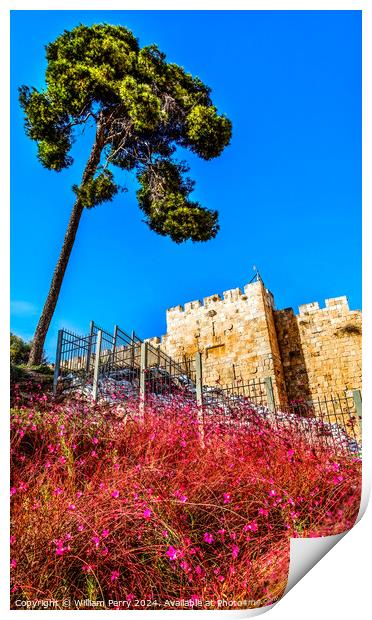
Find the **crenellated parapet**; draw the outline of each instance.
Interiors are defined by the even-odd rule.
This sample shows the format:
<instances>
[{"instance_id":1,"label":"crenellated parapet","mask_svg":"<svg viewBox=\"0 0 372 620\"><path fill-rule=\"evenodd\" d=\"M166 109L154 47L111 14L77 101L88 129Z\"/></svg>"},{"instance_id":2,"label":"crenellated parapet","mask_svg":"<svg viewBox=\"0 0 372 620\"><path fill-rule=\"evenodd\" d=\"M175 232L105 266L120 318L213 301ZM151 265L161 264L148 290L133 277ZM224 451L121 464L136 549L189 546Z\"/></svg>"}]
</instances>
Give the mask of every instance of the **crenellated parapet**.
<instances>
[{"instance_id":1,"label":"crenellated parapet","mask_svg":"<svg viewBox=\"0 0 372 620\"><path fill-rule=\"evenodd\" d=\"M325 308L320 308L319 302L316 301L300 305L299 308L299 314L303 315L312 313L321 310L325 311L330 310L345 312L349 312L349 307L348 300L346 296L339 296L341 297L330 298L325 300Z\"/></svg>"},{"instance_id":2,"label":"crenellated parapet","mask_svg":"<svg viewBox=\"0 0 372 620\"><path fill-rule=\"evenodd\" d=\"M323 307L316 301L299 306L299 314L295 315L291 308L275 312L275 323L289 399L299 399L301 392L305 399L311 399L332 393L337 394L357 388L361 388L361 338L362 316L360 311L350 310L346 295L327 299Z\"/></svg>"},{"instance_id":3,"label":"crenellated parapet","mask_svg":"<svg viewBox=\"0 0 372 620\"><path fill-rule=\"evenodd\" d=\"M218 293L204 297L203 300L196 300L187 302L183 305L178 305L167 309L166 314L168 327L173 321L186 320L184 315L199 317L210 311L222 314L231 312L231 306L234 305L234 309L238 312L242 312L246 316L253 318L264 312L264 306L265 304L273 308L274 303L272 294L265 288L261 281L257 281L244 286L244 292L240 288L230 289L223 292L222 296Z\"/></svg>"},{"instance_id":4,"label":"crenellated parapet","mask_svg":"<svg viewBox=\"0 0 372 620\"><path fill-rule=\"evenodd\" d=\"M316 301L300 305L297 316L292 308L276 310L272 294L259 279L240 288L231 289L169 308L166 313L167 332L163 337L149 340L154 344L159 344L174 359L192 358L197 350L202 353L204 378L207 384L228 385L235 381L247 381L271 376L276 397L283 405L289 400L300 398L310 399L318 396L361 387L361 312L349 309L347 297L343 296L326 299L323 307Z\"/></svg>"}]
</instances>

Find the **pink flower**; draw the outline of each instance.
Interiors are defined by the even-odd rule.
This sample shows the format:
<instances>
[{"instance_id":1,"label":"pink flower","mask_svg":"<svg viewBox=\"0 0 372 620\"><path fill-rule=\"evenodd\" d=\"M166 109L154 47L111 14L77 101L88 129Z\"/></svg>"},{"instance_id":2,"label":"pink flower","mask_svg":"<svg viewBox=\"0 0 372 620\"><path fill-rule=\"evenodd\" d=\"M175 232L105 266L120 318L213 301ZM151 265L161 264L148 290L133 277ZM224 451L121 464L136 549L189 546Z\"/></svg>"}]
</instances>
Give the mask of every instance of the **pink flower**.
<instances>
[{"instance_id":1,"label":"pink flower","mask_svg":"<svg viewBox=\"0 0 372 620\"><path fill-rule=\"evenodd\" d=\"M109 530L108 529L104 529L103 531L102 529L102 537L106 538L106 536L107 538L109 534Z\"/></svg>"},{"instance_id":2,"label":"pink flower","mask_svg":"<svg viewBox=\"0 0 372 620\"><path fill-rule=\"evenodd\" d=\"M271 497L275 497L277 494L275 490L273 489L271 489L269 493L269 494Z\"/></svg>"},{"instance_id":3,"label":"pink flower","mask_svg":"<svg viewBox=\"0 0 372 620\"><path fill-rule=\"evenodd\" d=\"M83 531L84 530L84 526L83 524L79 524L77 528L79 532Z\"/></svg>"},{"instance_id":4,"label":"pink flower","mask_svg":"<svg viewBox=\"0 0 372 620\"><path fill-rule=\"evenodd\" d=\"M112 582L116 581L119 577L120 575L119 571L115 570L111 572L111 580Z\"/></svg>"},{"instance_id":5,"label":"pink flower","mask_svg":"<svg viewBox=\"0 0 372 620\"><path fill-rule=\"evenodd\" d=\"M226 504L231 502L231 497L230 493L224 493L223 496L223 503Z\"/></svg>"},{"instance_id":6,"label":"pink flower","mask_svg":"<svg viewBox=\"0 0 372 620\"><path fill-rule=\"evenodd\" d=\"M93 444L97 445L99 441L97 437L94 437L92 440Z\"/></svg>"},{"instance_id":7,"label":"pink flower","mask_svg":"<svg viewBox=\"0 0 372 620\"><path fill-rule=\"evenodd\" d=\"M62 489L58 487L53 491L53 495L57 496L63 493L63 489Z\"/></svg>"},{"instance_id":8,"label":"pink flower","mask_svg":"<svg viewBox=\"0 0 372 620\"><path fill-rule=\"evenodd\" d=\"M172 546L169 546L167 551L166 554L171 561L177 560L176 559L178 555L178 551Z\"/></svg>"},{"instance_id":9,"label":"pink flower","mask_svg":"<svg viewBox=\"0 0 372 620\"><path fill-rule=\"evenodd\" d=\"M73 511L77 508L76 507L74 504L70 503L69 505L68 503L68 510Z\"/></svg>"},{"instance_id":10,"label":"pink flower","mask_svg":"<svg viewBox=\"0 0 372 620\"><path fill-rule=\"evenodd\" d=\"M16 568L17 564L17 561L14 559L12 559L10 564L12 569Z\"/></svg>"},{"instance_id":11,"label":"pink flower","mask_svg":"<svg viewBox=\"0 0 372 620\"><path fill-rule=\"evenodd\" d=\"M188 563L189 562L184 561L180 562L180 567L187 572L191 569L190 568Z\"/></svg>"},{"instance_id":12,"label":"pink flower","mask_svg":"<svg viewBox=\"0 0 372 620\"><path fill-rule=\"evenodd\" d=\"M333 483L336 485L343 481L344 479L345 478L341 475L337 476L333 478Z\"/></svg>"},{"instance_id":13,"label":"pink flower","mask_svg":"<svg viewBox=\"0 0 372 620\"><path fill-rule=\"evenodd\" d=\"M243 527L243 531L245 532L249 531L253 532L257 532L258 528L257 522L256 521L252 521L252 522L247 524Z\"/></svg>"},{"instance_id":14,"label":"pink flower","mask_svg":"<svg viewBox=\"0 0 372 620\"><path fill-rule=\"evenodd\" d=\"M58 539L54 541L54 543L56 546L56 554L57 556L61 556L66 552L70 551L71 549L70 545L65 547L63 544L63 541L59 539Z\"/></svg>"},{"instance_id":15,"label":"pink flower","mask_svg":"<svg viewBox=\"0 0 372 620\"><path fill-rule=\"evenodd\" d=\"M204 536L203 540L209 544L212 544L214 541L213 535L208 532L207 531L204 535Z\"/></svg>"},{"instance_id":16,"label":"pink flower","mask_svg":"<svg viewBox=\"0 0 372 620\"><path fill-rule=\"evenodd\" d=\"M232 556L235 560L238 556L239 552L239 548L236 544L232 545Z\"/></svg>"},{"instance_id":17,"label":"pink flower","mask_svg":"<svg viewBox=\"0 0 372 620\"><path fill-rule=\"evenodd\" d=\"M91 455L92 457L96 457L98 456L96 451L94 449L92 452L91 450Z\"/></svg>"},{"instance_id":18,"label":"pink flower","mask_svg":"<svg viewBox=\"0 0 372 620\"><path fill-rule=\"evenodd\" d=\"M10 545L13 545L16 541L16 537L15 535L11 535L10 538Z\"/></svg>"},{"instance_id":19,"label":"pink flower","mask_svg":"<svg viewBox=\"0 0 372 620\"><path fill-rule=\"evenodd\" d=\"M260 507L258 511L259 515L268 516L268 510L261 508Z\"/></svg>"},{"instance_id":20,"label":"pink flower","mask_svg":"<svg viewBox=\"0 0 372 620\"><path fill-rule=\"evenodd\" d=\"M93 541L96 547L98 547L100 542L100 540L99 536L94 536L93 538L92 536L92 541Z\"/></svg>"},{"instance_id":21,"label":"pink flower","mask_svg":"<svg viewBox=\"0 0 372 620\"><path fill-rule=\"evenodd\" d=\"M12 495L16 494L17 490L16 487L12 487L10 490L10 496L14 496Z\"/></svg>"},{"instance_id":22,"label":"pink flower","mask_svg":"<svg viewBox=\"0 0 372 620\"><path fill-rule=\"evenodd\" d=\"M168 537L168 532L167 530L163 530L162 533L162 534L164 537Z\"/></svg>"},{"instance_id":23,"label":"pink flower","mask_svg":"<svg viewBox=\"0 0 372 620\"><path fill-rule=\"evenodd\" d=\"M179 500L180 502L185 503L187 500L188 499L186 495L183 494L181 489L179 490L177 490L174 494Z\"/></svg>"},{"instance_id":24,"label":"pink flower","mask_svg":"<svg viewBox=\"0 0 372 620\"><path fill-rule=\"evenodd\" d=\"M111 496L112 498L117 499L119 496L119 492L118 490L114 490L113 492L112 490Z\"/></svg>"},{"instance_id":25,"label":"pink flower","mask_svg":"<svg viewBox=\"0 0 372 620\"><path fill-rule=\"evenodd\" d=\"M152 514L150 509L148 508L146 508L143 513L143 517L146 519L148 519L151 517L151 513Z\"/></svg>"}]
</instances>

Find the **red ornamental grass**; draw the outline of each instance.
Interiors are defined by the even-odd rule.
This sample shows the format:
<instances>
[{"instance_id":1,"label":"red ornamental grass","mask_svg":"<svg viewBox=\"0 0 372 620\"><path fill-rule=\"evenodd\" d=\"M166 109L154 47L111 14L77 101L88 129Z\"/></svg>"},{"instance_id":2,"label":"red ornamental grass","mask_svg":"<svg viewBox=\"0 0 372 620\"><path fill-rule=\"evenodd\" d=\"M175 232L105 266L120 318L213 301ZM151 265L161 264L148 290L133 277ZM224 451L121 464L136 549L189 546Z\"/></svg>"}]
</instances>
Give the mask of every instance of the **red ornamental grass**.
<instances>
[{"instance_id":1,"label":"red ornamental grass","mask_svg":"<svg viewBox=\"0 0 372 620\"><path fill-rule=\"evenodd\" d=\"M93 405L79 397L58 402L36 395L24 405L17 399L11 422L11 500L12 506L11 551L12 606L16 599L59 599L63 582L65 598L78 599L157 600L161 609L164 600L211 601L209 608L216 607L219 600L259 602L260 606L270 604L282 595L287 583L290 538L337 534L351 528L358 514L361 482L361 461L356 455L340 453L323 443L309 445L296 427L277 433L251 409L242 407L241 416L252 421L249 425L224 424L219 417L208 416L203 445L200 440L197 411L190 403L180 400L158 401L146 406L144 422L138 414L138 401L130 400L117 406Z\"/></svg>"}]
</instances>

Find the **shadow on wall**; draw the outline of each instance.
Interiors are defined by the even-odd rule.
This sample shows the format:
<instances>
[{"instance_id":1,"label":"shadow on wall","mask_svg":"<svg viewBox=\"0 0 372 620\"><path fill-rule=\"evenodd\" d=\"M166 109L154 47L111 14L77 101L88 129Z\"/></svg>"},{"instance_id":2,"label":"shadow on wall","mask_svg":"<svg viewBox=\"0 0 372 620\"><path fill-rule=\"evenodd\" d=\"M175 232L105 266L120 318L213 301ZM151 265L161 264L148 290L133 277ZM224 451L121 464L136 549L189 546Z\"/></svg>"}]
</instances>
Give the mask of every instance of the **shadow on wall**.
<instances>
[{"instance_id":1,"label":"shadow on wall","mask_svg":"<svg viewBox=\"0 0 372 620\"><path fill-rule=\"evenodd\" d=\"M301 394L301 399L306 401L312 398L307 368L303 351L297 318L292 308L288 308L274 312L277 335L287 391L288 402L298 399L298 395Z\"/></svg>"}]
</instances>

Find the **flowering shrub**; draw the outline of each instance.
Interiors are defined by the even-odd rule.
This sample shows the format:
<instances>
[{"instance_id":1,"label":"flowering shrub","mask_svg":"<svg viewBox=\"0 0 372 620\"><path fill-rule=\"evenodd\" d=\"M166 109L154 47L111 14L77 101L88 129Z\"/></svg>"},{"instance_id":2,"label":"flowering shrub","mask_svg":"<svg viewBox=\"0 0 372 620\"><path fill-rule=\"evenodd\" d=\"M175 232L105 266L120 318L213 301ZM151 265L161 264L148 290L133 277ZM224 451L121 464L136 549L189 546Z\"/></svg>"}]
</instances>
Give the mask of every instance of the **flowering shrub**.
<instances>
[{"instance_id":1,"label":"flowering shrub","mask_svg":"<svg viewBox=\"0 0 372 620\"><path fill-rule=\"evenodd\" d=\"M177 604L202 608L222 607L224 600L231 608L269 605L280 597L286 587L289 559L289 541L291 537L323 536L343 532L352 527L358 513L361 481L361 463L358 457L346 453L337 455L330 446L307 444L295 428L280 434L251 409L243 412L255 423L231 425L209 415L201 438L198 413L195 406L183 400L160 401L147 404L144 416L135 398L117 406L95 405L77 397L58 402L41 393L28 394L26 403L19 394L14 396L11 423L11 554L12 600L30 601L36 599L71 600L71 609L80 606L73 601L103 601L106 608L171 608Z\"/></svg>"}]
</instances>

